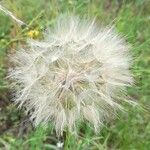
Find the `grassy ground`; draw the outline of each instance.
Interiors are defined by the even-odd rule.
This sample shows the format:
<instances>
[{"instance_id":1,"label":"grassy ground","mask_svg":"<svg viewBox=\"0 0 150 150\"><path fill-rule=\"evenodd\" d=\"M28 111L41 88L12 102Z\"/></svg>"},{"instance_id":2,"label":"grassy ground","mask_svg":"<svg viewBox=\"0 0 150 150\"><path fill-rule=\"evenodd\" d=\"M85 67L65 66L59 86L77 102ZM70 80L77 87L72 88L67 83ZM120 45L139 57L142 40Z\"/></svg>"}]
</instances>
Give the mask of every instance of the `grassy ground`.
<instances>
[{"instance_id":1,"label":"grassy ground","mask_svg":"<svg viewBox=\"0 0 150 150\"><path fill-rule=\"evenodd\" d=\"M126 40L132 45L132 50L135 60L132 69L135 79L135 86L129 89L128 88L128 93L146 109L144 110L127 106L129 111L128 114L120 114L119 118L109 123L103 128L99 134L95 135L87 125L81 125L80 130L80 134L78 137L68 134L65 140L65 150L117 150L115 149L123 150L150 150L150 100L149 102L150 94L150 40L150 0L94 0L96 1L88 0L43 0L39 1L35 0L25 0L27 1L19 0L3 0L2 3L28 24L30 24L31 30L35 30L39 31L39 35L34 38L41 38L42 32L46 26L51 26L55 20L56 17L61 13L71 12L80 15L86 15L94 17L96 16L99 21L106 25L111 23L115 24L118 31L122 34L126 36ZM55 149L57 140L50 126L47 130L40 127L35 130L33 130L30 124L26 120L25 124L21 123L25 119L23 112L19 111L10 101L9 86L5 78L6 72L6 68L8 67L7 58L7 53L17 48L18 45L23 45L27 37L31 31L21 29L7 17L0 12L0 149L5 150L9 149L12 150L43 150Z\"/></svg>"}]
</instances>

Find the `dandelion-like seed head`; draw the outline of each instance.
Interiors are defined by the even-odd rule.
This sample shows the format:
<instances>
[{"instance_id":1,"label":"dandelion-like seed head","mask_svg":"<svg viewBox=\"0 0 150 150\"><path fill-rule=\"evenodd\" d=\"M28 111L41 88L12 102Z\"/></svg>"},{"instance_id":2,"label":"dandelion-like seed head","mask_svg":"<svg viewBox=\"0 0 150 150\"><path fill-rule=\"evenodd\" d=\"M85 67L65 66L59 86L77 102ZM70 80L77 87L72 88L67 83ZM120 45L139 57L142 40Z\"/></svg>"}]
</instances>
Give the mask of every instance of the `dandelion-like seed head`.
<instances>
[{"instance_id":1,"label":"dandelion-like seed head","mask_svg":"<svg viewBox=\"0 0 150 150\"><path fill-rule=\"evenodd\" d=\"M133 80L129 70L131 58L128 52L128 46L122 37L121 37L115 32L113 28L101 28L93 21L86 19L79 19L81 18L71 16L58 19L54 27L50 31L46 33L44 41L29 40L27 48L18 50L11 58L14 66L10 73L11 78L16 81L16 89L14 101L20 106L24 106L27 112L31 112L30 118L35 126L39 125L40 123L45 124L52 122L58 135L61 135L67 127L71 132L76 130L76 122L81 122L85 120L93 124L95 131L97 131L104 120L110 116L115 114L117 109L122 109L120 101L120 94L124 92L124 87L132 84Z\"/></svg>"}]
</instances>

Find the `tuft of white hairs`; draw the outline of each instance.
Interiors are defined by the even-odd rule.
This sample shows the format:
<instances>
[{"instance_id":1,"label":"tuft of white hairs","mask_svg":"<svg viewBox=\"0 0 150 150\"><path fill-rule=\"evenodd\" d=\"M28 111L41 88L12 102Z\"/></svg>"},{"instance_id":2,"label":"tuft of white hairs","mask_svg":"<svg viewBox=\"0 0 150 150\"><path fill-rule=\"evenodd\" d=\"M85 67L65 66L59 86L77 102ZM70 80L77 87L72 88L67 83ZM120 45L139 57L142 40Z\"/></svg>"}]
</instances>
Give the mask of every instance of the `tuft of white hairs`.
<instances>
[{"instance_id":1,"label":"tuft of white hairs","mask_svg":"<svg viewBox=\"0 0 150 150\"><path fill-rule=\"evenodd\" d=\"M129 69L131 62L131 57L129 53L129 46L121 36L116 33L113 27L102 28L97 25L94 20L86 19L80 19L79 17L67 16L58 18L53 28L50 29L49 32L45 33L45 37L43 41L32 40L28 39L28 47L20 49L14 54L10 58L13 65L9 74L9 77L14 80L16 90L14 99L15 103L19 104L19 107L25 107L27 112L31 112L30 118L35 126L42 124L46 125L50 122L53 124L58 135L62 135L64 130L68 129L71 132L75 131L77 123L85 121L91 122L96 132L103 123L103 121L115 114L118 109L123 110L121 99L121 95L126 95L125 91L125 87L132 85L133 79Z\"/></svg>"}]
</instances>

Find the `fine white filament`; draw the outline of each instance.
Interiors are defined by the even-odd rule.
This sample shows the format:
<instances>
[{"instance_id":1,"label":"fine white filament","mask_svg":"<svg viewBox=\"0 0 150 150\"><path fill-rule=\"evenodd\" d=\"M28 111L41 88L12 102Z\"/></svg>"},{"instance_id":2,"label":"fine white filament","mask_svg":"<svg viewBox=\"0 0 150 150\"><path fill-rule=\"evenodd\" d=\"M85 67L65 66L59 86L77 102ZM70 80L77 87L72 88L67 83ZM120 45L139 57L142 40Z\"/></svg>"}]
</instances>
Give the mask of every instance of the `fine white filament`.
<instances>
[{"instance_id":1,"label":"fine white filament","mask_svg":"<svg viewBox=\"0 0 150 150\"><path fill-rule=\"evenodd\" d=\"M115 32L113 28L108 27L104 28L99 27L95 22L88 19L81 19L77 17L69 16L71 17L59 17L53 28L50 29L49 32L45 33L44 41L28 40L28 47L20 49L14 54L10 58L14 65L10 72L10 77L15 81L15 94L14 101L21 106L25 107L27 112L31 112L30 118L33 122L34 125L53 123L53 124L58 135L61 135L65 129L67 129L72 132L76 129L77 122L81 122L86 120L91 123L97 132L99 128L108 117L116 114L116 110L123 109L121 103L121 95L126 95L125 91L125 87L131 85L133 81L129 68L131 63L131 58L128 52L129 48L123 38Z\"/></svg>"},{"instance_id":2,"label":"fine white filament","mask_svg":"<svg viewBox=\"0 0 150 150\"><path fill-rule=\"evenodd\" d=\"M0 10L10 17L15 21L16 21L16 23L20 26L26 25L26 24L15 16L14 17L13 13L8 10L0 4Z\"/></svg>"}]
</instances>

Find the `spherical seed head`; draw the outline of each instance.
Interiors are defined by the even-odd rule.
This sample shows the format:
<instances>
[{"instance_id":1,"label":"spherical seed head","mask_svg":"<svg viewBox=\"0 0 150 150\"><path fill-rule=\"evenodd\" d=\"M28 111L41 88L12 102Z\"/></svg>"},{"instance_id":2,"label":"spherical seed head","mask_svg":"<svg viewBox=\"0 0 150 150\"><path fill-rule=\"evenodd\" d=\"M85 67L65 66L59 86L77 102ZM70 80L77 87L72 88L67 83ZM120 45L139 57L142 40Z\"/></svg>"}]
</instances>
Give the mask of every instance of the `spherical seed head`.
<instances>
[{"instance_id":1,"label":"spherical seed head","mask_svg":"<svg viewBox=\"0 0 150 150\"><path fill-rule=\"evenodd\" d=\"M76 122L86 120L92 124L96 132L99 127L107 117L114 115L117 109L122 109L121 103L118 99L126 86L130 86L132 84L133 80L129 70L131 59L130 55L128 53L128 47L123 38L116 33L113 28L101 28L93 21L86 19L81 19L72 16L58 19L54 27L48 32L46 34L44 41L39 41L29 40L27 48L18 50L13 56L11 54L11 59L15 67L14 66L10 74L11 78L16 81L16 91L14 100L20 106L24 106L28 112L32 111L30 118L35 126L39 125L40 123L45 124L52 122L58 135L62 134L67 127L70 131L74 131L76 127Z\"/></svg>"}]
</instances>

